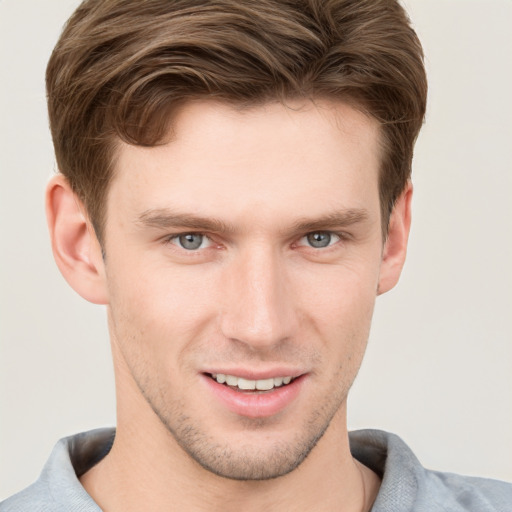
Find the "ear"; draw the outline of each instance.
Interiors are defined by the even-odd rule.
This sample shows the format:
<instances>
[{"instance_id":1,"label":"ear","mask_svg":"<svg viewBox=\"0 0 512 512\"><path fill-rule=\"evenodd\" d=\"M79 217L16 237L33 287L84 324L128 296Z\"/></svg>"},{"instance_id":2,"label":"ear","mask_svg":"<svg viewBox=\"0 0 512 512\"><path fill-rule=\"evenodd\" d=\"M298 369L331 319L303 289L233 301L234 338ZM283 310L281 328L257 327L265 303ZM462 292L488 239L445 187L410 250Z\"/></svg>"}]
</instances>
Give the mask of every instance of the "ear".
<instances>
[{"instance_id":1,"label":"ear","mask_svg":"<svg viewBox=\"0 0 512 512\"><path fill-rule=\"evenodd\" d=\"M61 174L56 174L48 183L46 194L46 212L54 258L61 273L71 287L86 300L98 304L106 304L108 300L104 263L101 248L91 223L81 202L73 192L66 178Z\"/></svg>"},{"instance_id":2,"label":"ear","mask_svg":"<svg viewBox=\"0 0 512 512\"><path fill-rule=\"evenodd\" d=\"M411 204L413 189L410 181L396 202L390 217L387 238L384 245L378 287L378 295L382 294L393 288L398 282L405 260L407 249L407 245L411 222Z\"/></svg>"}]
</instances>

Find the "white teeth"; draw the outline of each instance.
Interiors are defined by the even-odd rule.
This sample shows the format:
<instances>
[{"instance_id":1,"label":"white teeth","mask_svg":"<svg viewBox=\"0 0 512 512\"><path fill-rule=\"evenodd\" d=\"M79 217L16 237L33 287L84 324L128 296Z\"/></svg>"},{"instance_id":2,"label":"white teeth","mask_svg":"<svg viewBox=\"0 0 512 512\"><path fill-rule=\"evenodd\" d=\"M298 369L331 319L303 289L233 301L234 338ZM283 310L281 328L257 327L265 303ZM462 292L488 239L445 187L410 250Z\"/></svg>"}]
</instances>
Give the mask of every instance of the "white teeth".
<instances>
[{"instance_id":1,"label":"white teeth","mask_svg":"<svg viewBox=\"0 0 512 512\"><path fill-rule=\"evenodd\" d=\"M292 376L270 378L266 379L254 380L245 379L240 377L220 373L211 375L219 384L227 384L228 386L237 387L241 390L252 390L267 391L280 386L288 384L292 381Z\"/></svg>"},{"instance_id":2,"label":"white teeth","mask_svg":"<svg viewBox=\"0 0 512 512\"><path fill-rule=\"evenodd\" d=\"M283 377L277 377L275 378L274 379L274 386L278 387L282 385L283 383Z\"/></svg>"},{"instance_id":3,"label":"white teeth","mask_svg":"<svg viewBox=\"0 0 512 512\"><path fill-rule=\"evenodd\" d=\"M230 386L237 386L238 384L238 379L236 376L226 375L226 383Z\"/></svg>"},{"instance_id":4,"label":"white teeth","mask_svg":"<svg viewBox=\"0 0 512 512\"><path fill-rule=\"evenodd\" d=\"M273 377L268 379L264 379L255 381L255 385L256 389L261 390L268 390L272 389L275 385Z\"/></svg>"},{"instance_id":5,"label":"white teeth","mask_svg":"<svg viewBox=\"0 0 512 512\"><path fill-rule=\"evenodd\" d=\"M256 381L252 380L248 380L243 378L238 378L238 388L244 390L252 390L256 389Z\"/></svg>"}]
</instances>

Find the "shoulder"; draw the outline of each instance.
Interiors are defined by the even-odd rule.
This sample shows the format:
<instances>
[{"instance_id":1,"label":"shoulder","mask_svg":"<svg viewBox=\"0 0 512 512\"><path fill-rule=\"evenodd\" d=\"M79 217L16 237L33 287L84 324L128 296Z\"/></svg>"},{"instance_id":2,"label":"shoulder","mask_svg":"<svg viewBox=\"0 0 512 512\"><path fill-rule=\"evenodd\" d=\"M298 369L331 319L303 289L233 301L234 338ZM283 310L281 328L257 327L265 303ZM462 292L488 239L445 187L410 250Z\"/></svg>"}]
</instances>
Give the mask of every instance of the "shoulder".
<instances>
[{"instance_id":1,"label":"shoulder","mask_svg":"<svg viewBox=\"0 0 512 512\"><path fill-rule=\"evenodd\" d=\"M41 480L39 480L25 489L1 502L0 505L0 512L48 512L56 510L48 488Z\"/></svg>"},{"instance_id":2,"label":"shoulder","mask_svg":"<svg viewBox=\"0 0 512 512\"><path fill-rule=\"evenodd\" d=\"M465 476L429 470L423 467L408 445L399 436L378 430L362 430L350 433L351 450L354 457L378 474L383 479L372 512L429 512L433 510L437 512L512 512L512 484L495 480Z\"/></svg>"},{"instance_id":3,"label":"shoulder","mask_svg":"<svg viewBox=\"0 0 512 512\"><path fill-rule=\"evenodd\" d=\"M506 482L490 479L465 476L451 473L444 473L436 471L425 470L424 502L428 500L429 496L435 497L436 501L443 510L458 512L510 512L512 508L512 484Z\"/></svg>"},{"instance_id":4,"label":"shoulder","mask_svg":"<svg viewBox=\"0 0 512 512\"><path fill-rule=\"evenodd\" d=\"M79 512L101 512L99 508L81 485L78 477L85 472L107 454L112 445L115 429L98 429L62 439L56 444L38 480L30 486L0 503L0 512L68 512L72 510Z\"/></svg>"}]
</instances>

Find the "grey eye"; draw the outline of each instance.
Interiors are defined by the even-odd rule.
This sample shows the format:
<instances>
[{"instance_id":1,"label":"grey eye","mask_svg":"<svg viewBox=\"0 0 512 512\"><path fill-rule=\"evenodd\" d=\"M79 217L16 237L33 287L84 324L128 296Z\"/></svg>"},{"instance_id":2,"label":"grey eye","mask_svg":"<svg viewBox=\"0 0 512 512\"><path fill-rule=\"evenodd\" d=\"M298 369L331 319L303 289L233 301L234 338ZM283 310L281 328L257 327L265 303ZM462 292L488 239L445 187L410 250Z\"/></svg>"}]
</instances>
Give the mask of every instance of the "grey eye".
<instances>
[{"instance_id":1,"label":"grey eye","mask_svg":"<svg viewBox=\"0 0 512 512\"><path fill-rule=\"evenodd\" d=\"M328 232L314 232L316 233L311 233L306 236L307 241L310 246L316 248L321 248L328 247L331 243L332 238L332 234Z\"/></svg>"},{"instance_id":2,"label":"grey eye","mask_svg":"<svg viewBox=\"0 0 512 512\"><path fill-rule=\"evenodd\" d=\"M201 234L193 233L181 235L178 238L179 245L183 248L189 250L194 250L199 249L202 245L205 237Z\"/></svg>"}]
</instances>

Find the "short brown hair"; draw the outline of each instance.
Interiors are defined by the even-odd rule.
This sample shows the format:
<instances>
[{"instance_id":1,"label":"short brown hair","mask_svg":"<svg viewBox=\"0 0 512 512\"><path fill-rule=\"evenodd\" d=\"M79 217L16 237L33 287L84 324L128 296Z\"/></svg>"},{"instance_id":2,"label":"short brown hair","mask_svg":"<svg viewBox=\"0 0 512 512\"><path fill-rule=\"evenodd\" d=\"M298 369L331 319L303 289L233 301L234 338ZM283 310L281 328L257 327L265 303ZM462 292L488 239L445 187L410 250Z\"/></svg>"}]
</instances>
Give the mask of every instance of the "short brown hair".
<instances>
[{"instance_id":1,"label":"short brown hair","mask_svg":"<svg viewBox=\"0 0 512 512\"><path fill-rule=\"evenodd\" d=\"M68 21L49 61L46 77L50 124L59 168L85 206L100 240L104 229L106 196L115 164L115 143L120 139L131 144L153 146L163 142L169 128L173 109L191 99L208 97L242 106L292 98L324 98L348 102L378 120L381 126L383 152L379 182L384 233L394 204L410 177L413 147L425 114L427 86L421 46L405 12L397 0L85 0Z\"/></svg>"}]
</instances>

